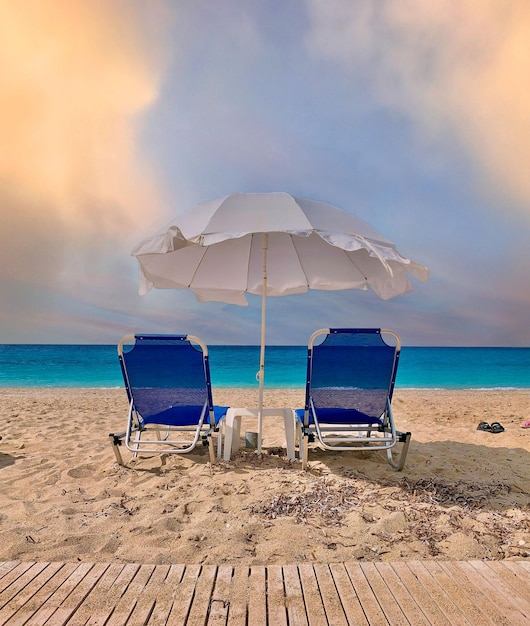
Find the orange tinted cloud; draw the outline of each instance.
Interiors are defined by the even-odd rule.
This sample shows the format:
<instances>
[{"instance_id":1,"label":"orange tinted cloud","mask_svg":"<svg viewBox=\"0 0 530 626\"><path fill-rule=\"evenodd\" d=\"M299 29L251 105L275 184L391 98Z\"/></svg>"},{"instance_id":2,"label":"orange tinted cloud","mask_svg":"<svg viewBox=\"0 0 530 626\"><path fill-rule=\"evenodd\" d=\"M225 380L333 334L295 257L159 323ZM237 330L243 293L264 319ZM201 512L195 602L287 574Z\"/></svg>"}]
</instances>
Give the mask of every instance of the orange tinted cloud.
<instances>
[{"instance_id":1,"label":"orange tinted cloud","mask_svg":"<svg viewBox=\"0 0 530 626\"><path fill-rule=\"evenodd\" d=\"M91 231L118 232L125 222L132 226L147 205L152 212L161 200L155 181L138 148L141 115L156 101L164 51L157 41L148 40L146 27L128 2L97 0L22 0L0 3L0 111L0 134L2 145L0 152L0 189L3 199L3 224L30 227L36 219L44 228L51 221ZM150 5L155 15L160 7L156 1Z\"/></svg>"},{"instance_id":2,"label":"orange tinted cloud","mask_svg":"<svg viewBox=\"0 0 530 626\"><path fill-rule=\"evenodd\" d=\"M404 111L418 122L424 136L450 142L457 141L464 145L476 166L478 185L491 185L489 189L506 195L527 210L530 199L530 178L526 172L530 159L530 92L527 85L530 73L530 4L525 0L460 0L410 0L374 2L353 2L349 0L309 1L313 24L309 44L313 52L339 62L344 68L369 72L376 93L384 104Z\"/></svg>"}]
</instances>

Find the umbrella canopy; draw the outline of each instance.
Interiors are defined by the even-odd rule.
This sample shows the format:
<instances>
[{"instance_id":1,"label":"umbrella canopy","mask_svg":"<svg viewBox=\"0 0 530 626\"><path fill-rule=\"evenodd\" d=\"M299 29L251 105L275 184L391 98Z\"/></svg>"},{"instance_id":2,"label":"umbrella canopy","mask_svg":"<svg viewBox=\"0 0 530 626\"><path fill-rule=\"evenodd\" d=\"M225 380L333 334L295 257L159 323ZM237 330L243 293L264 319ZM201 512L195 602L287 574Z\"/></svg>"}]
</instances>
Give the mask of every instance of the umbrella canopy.
<instances>
[{"instance_id":1,"label":"umbrella canopy","mask_svg":"<svg viewBox=\"0 0 530 626\"><path fill-rule=\"evenodd\" d=\"M259 382L258 451L261 451L261 414L264 381L265 297L305 293L309 289L325 290L372 289L382 300L406 293L413 288L408 275L423 281L428 279L427 268L401 255L394 244L376 230L355 216L332 205L280 193L237 193L200 205L180 215L162 231L140 243L132 252L140 264L140 295L153 288L189 288L201 302L216 301L241 305L247 305L246 293L262 295L262 325Z\"/></svg>"},{"instance_id":2,"label":"umbrella canopy","mask_svg":"<svg viewBox=\"0 0 530 626\"><path fill-rule=\"evenodd\" d=\"M279 296L303 293L310 289L327 290L370 289L385 300L412 290L408 274L420 280L428 280L428 269L400 255L393 243L360 219L330 204L294 197L286 193L235 193L223 198L198 205L193 209L176 217L173 222L157 234L141 242L132 252L140 263L140 293L144 294L151 288L187 288L194 292L200 301L217 301L242 305L248 304L244 292L263 295L263 234L268 234L266 296Z\"/></svg>"}]
</instances>

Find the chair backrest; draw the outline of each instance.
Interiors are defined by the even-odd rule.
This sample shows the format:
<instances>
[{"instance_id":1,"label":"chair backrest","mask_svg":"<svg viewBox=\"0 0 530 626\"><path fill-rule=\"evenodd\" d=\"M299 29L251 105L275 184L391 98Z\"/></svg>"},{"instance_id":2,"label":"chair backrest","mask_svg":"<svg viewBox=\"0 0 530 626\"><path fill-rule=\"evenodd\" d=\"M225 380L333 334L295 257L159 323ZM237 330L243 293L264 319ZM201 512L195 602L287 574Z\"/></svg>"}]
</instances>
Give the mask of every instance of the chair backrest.
<instances>
[{"instance_id":1,"label":"chair backrest","mask_svg":"<svg viewBox=\"0 0 530 626\"><path fill-rule=\"evenodd\" d=\"M192 415L206 404L211 418L213 406L207 346L200 340L190 335L133 335L123 338L118 347L118 353L129 401L133 401L135 410L148 422L152 416L160 416L165 411L178 412L181 408L184 415L189 408ZM126 342L135 341L133 345Z\"/></svg>"},{"instance_id":2,"label":"chair backrest","mask_svg":"<svg viewBox=\"0 0 530 626\"><path fill-rule=\"evenodd\" d=\"M392 397L400 352L400 340L398 335L392 331L377 329L323 329L312 334L308 349L308 363L306 393L306 410L312 398L316 410L333 408L354 409L370 417L378 418L384 413L387 403ZM316 346L315 341L323 335L326 337ZM385 342L383 335L390 337L392 344Z\"/></svg>"}]
</instances>

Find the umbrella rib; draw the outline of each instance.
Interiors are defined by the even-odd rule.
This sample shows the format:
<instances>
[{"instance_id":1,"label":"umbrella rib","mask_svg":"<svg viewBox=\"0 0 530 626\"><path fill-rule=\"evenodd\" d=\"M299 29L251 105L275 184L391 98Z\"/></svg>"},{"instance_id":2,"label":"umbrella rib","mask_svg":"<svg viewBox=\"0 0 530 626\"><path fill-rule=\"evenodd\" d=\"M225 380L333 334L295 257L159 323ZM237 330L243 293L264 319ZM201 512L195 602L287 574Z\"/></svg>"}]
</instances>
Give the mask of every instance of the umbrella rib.
<instances>
[{"instance_id":1,"label":"umbrella rib","mask_svg":"<svg viewBox=\"0 0 530 626\"><path fill-rule=\"evenodd\" d=\"M363 276L366 285L368 285L368 278L365 273L360 269L351 256L349 256L348 251L344 249L337 246L333 246L338 250L344 255L349 263L352 264L359 273L359 274ZM294 250L299 262L300 267L305 279L307 290L311 289L308 278L307 273L302 262L296 245L294 240L294 236L290 234L290 239L292 243ZM318 234L318 231L312 231Z\"/></svg>"},{"instance_id":2,"label":"umbrella rib","mask_svg":"<svg viewBox=\"0 0 530 626\"><path fill-rule=\"evenodd\" d=\"M245 292L249 293L248 292L249 280L250 272L251 256L252 256L251 252L253 248L254 242L255 233L251 233L250 238L250 243L249 250L250 252L247 257L246 279L245 284Z\"/></svg>"},{"instance_id":3,"label":"umbrella rib","mask_svg":"<svg viewBox=\"0 0 530 626\"><path fill-rule=\"evenodd\" d=\"M299 264L300 267L305 279L307 290L311 289L310 288L310 287L306 270L305 270L296 245L293 234L289 234L289 238L290 240L296 256L298 260Z\"/></svg>"},{"instance_id":4,"label":"umbrella rib","mask_svg":"<svg viewBox=\"0 0 530 626\"><path fill-rule=\"evenodd\" d=\"M374 247L370 243L367 239L359 235L355 235L355 237L365 244L367 249L372 252L381 263L387 272L392 277L395 275L391 267L388 263ZM355 262L353 258L348 253L349 251L342 248L338 248L341 250L348 260L364 278L366 285L369 284L367 275L361 269Z\"/></svg>"},{"instance_id":5,"label":"umbrella rib","mask_svg":"<svg viewBox=\"0 0 530 626\"><path fill-rule=\"evenodd\" d=\"M201 247L204 247L204 251L199 261L196 266L192 276L187 286L187 288L193 290L193 289L192 285L199 270L204 260L208 250L209 250L209 246L205 247L201 245Z\"/></svg>"},{"instance_id":6,"label":"umbrella rib","mask_svg":"<svg viewBox=\"0 0 530 626\"><path fill-rule=\"evenodd\" d=\"M294 235L290 234L289 237L293 246L296 255L299 262L299 265L304 276L307 289L308 290L312 289L309 282L307 273L302 262L296 245L294 239ZM366 285L368 285L368 278L365 273L358 266L353 259L348 253L348 250L334 246L336 248L344 255L349 263L354 266L360 275L363 276ZM387 264L382 262L386 270ZM378 259L381 260L379 255L377 255ZM318 231L312 231L317 233L319 235Z\"/></svg>"},{"instance_id":7,"label":"umbrella rib","mask_svg":"<svg viewBox=\"0 0 530 626\"><path fill-rule=\"evenodd\" d=\"M387 272L393 277L393 272L390 266L377 250L370 243L365 237L356 234L355 236L369 248L373 252L383 265Z\"/></svg>"},{"instance_id":8,"label":"umbrella rib","mask_svg":"<svg viewBox=\"0 0 530 626\"><path fill-rule=\"evenodd\" d=\"M347 250L342 250L343 254L345 255L347 259L363 277L366 285L368 286L368 278L365 272L363 272L359 266L355 262L353 258L349 255Z\"/></svg>"}]
</instances>

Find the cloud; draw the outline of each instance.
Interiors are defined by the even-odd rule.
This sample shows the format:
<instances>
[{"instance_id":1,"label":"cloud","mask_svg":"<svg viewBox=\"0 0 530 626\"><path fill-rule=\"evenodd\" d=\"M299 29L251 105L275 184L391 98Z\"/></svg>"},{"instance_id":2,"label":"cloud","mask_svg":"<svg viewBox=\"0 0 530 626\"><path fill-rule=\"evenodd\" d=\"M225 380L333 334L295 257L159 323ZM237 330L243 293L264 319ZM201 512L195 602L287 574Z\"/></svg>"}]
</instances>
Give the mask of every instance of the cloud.
<instances>
[{"instance_id":1,"label":"cloud","mask_svg":"<svg viewBox=\"0 0 530 626\"><path fill-rule=\"evenodd\" d=\"M451 0L411 0L372 2L344 0L307 0L312 26L307 42L313 54L336 62L354 76L356 72L368 73L377 97L381 103L408 115L418 123L424 137L449 145L459 142L467 151L476 167L476 185L508 197L527 211L530 198L530 179L527 174L527 164L530 160L530 95L526 79L530 72L530 4L524 0L501 2L497 0L466 0L456 3Z\"/></svg>"},{"instance_id":2,"label":"cloud","mask_svg":"<svg viewBox=\"0 0 530 626\"><path fill-rule=\"evenodd\" d=\"M33 283L47 279L60 281L67 277L72 288L82 288L82 277L69 272L69 265L83 265L98 253L110 254L128 234L138 232L144 215L155 216L163 210L163 197L150 166L141 153L141 118L156 101L166 53L163 34L164 6L158 2L151 3L148 17L139 13L136 3L98 0L55 0L45 3L38 0L0 3L0 64L2 71L0 78L0 135L3 141L0 156L0 245L9 263L2 263L0 274L23 283ZM155 30L161 35L155 39L150 37Z\"/></svg>"}]
</instances>

